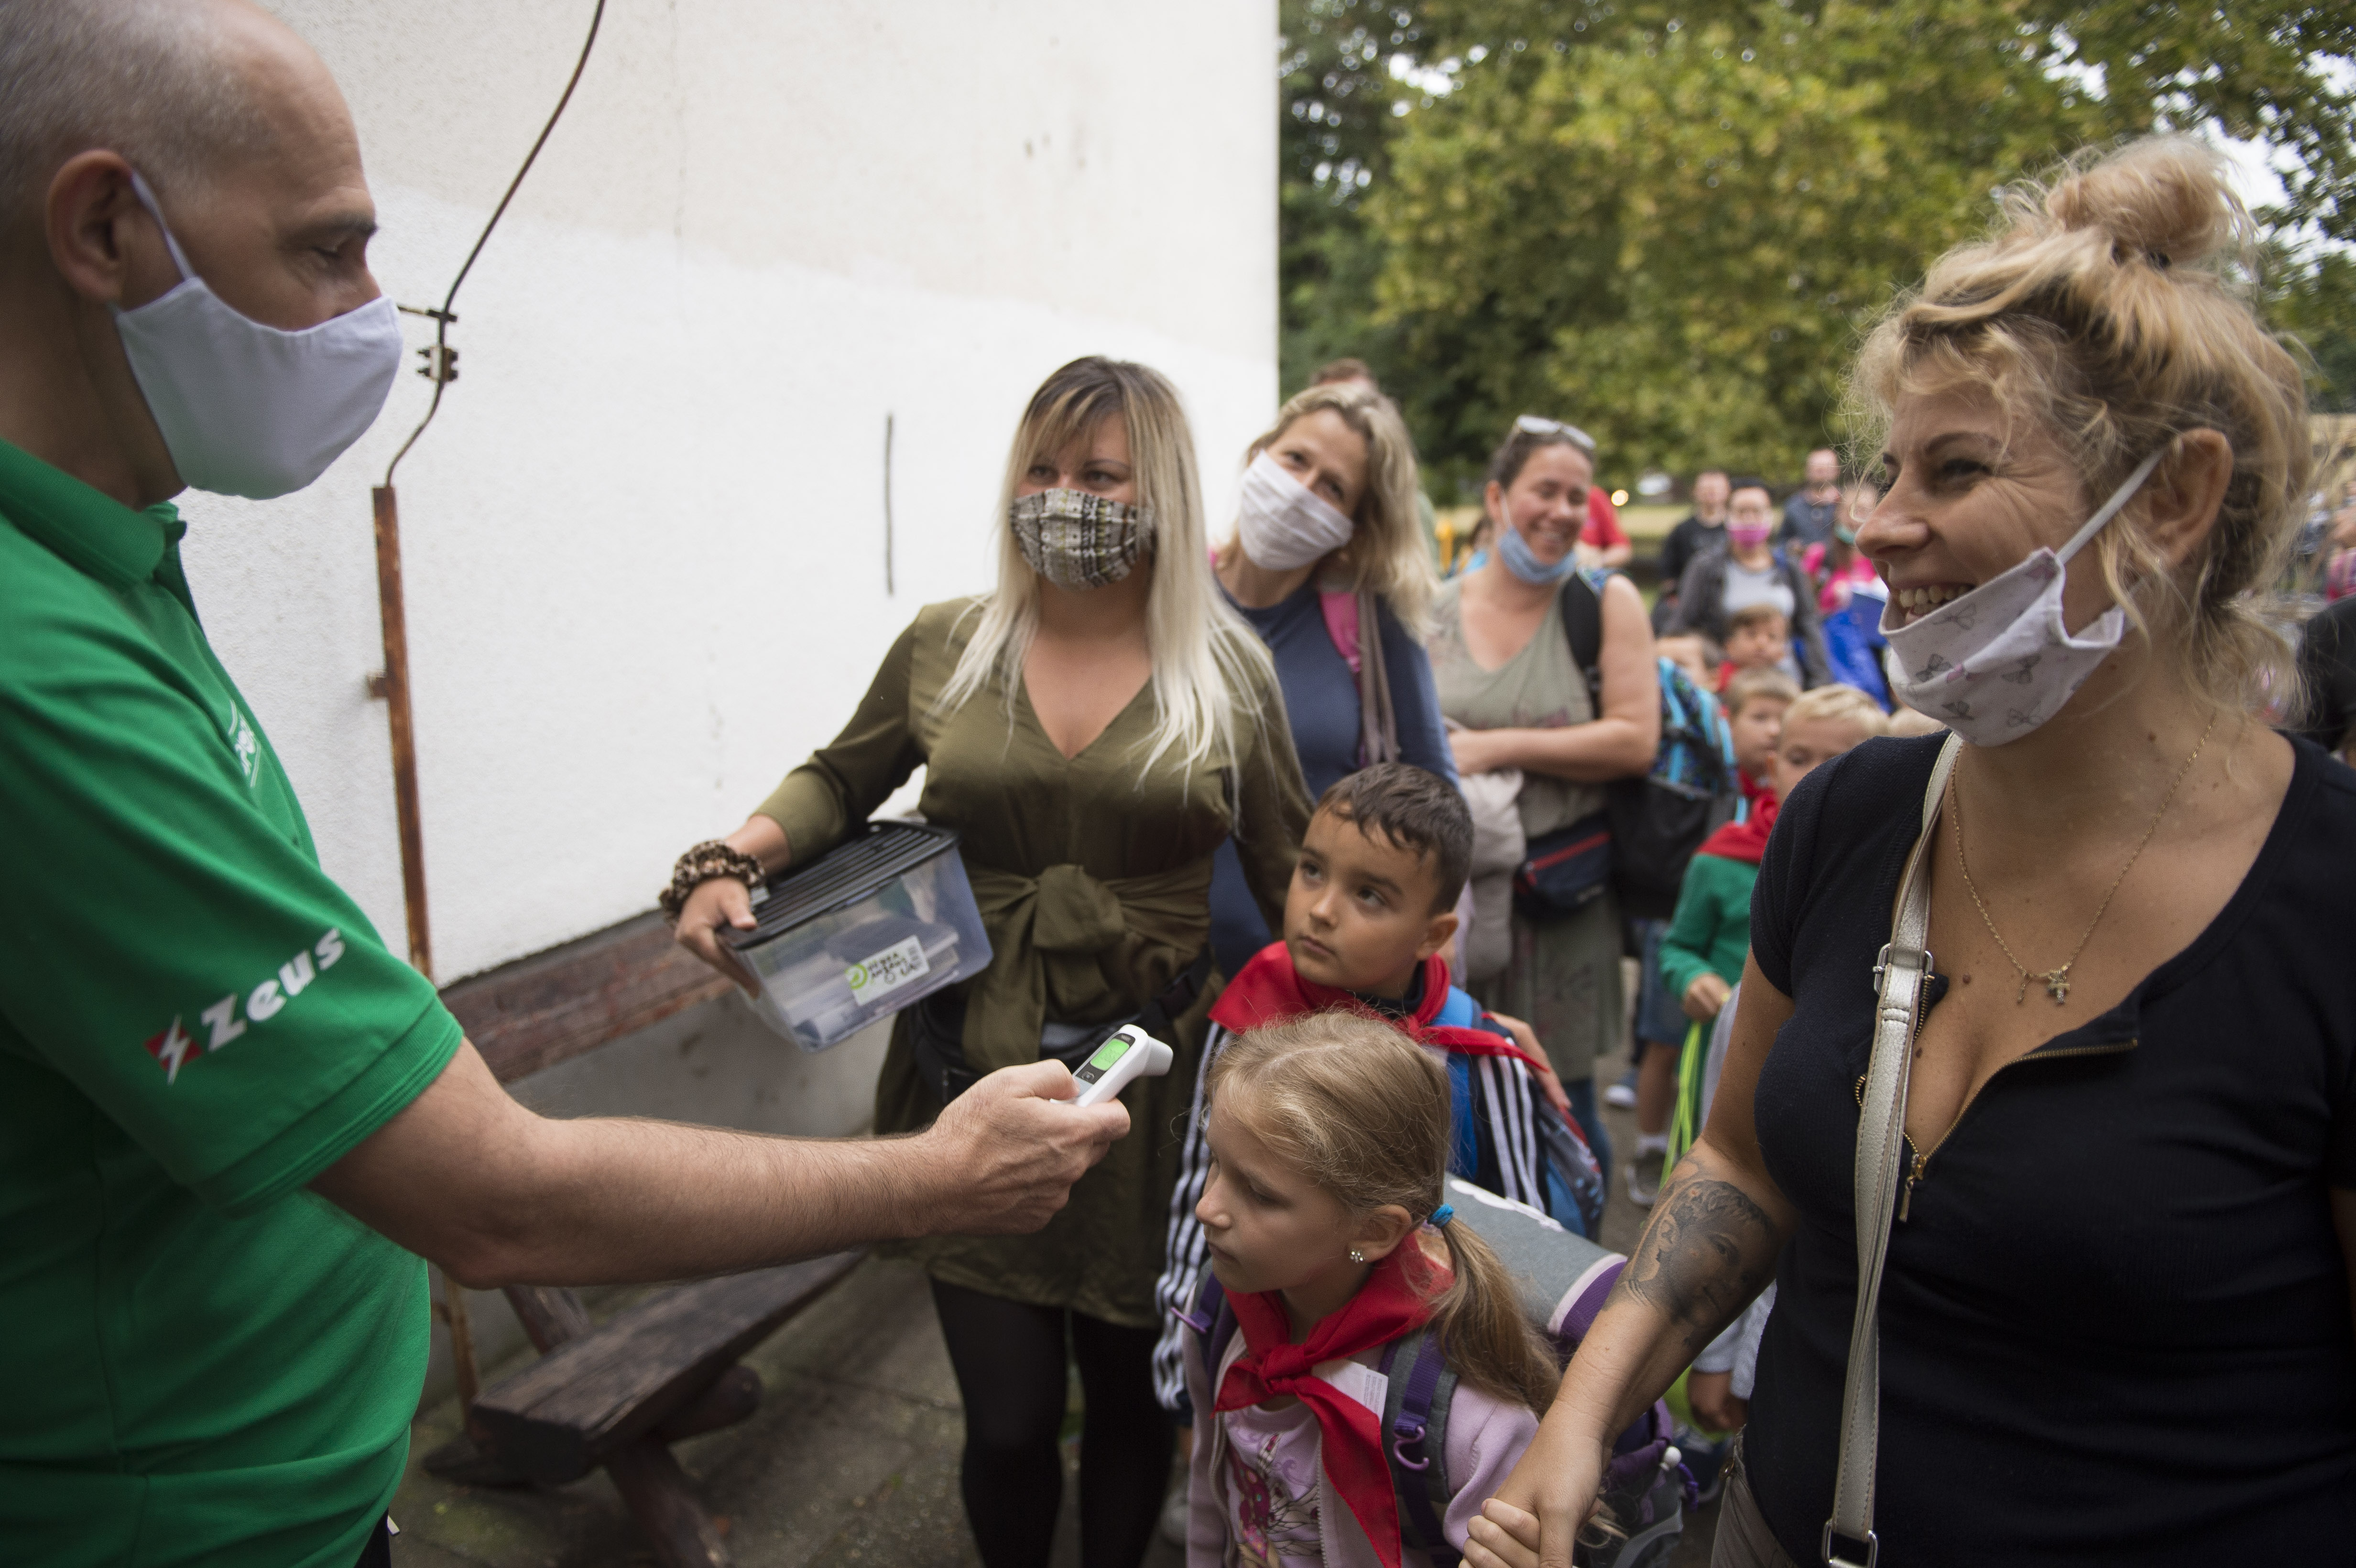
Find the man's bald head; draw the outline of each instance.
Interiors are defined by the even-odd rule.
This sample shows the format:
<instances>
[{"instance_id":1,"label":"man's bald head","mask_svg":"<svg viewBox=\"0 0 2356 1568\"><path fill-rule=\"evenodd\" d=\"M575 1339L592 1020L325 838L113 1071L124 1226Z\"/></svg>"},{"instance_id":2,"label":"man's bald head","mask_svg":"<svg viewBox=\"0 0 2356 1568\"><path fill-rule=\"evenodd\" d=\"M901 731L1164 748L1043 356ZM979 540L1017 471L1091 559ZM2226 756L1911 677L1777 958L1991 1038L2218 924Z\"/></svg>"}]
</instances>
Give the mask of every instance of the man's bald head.
<instances>
[{"instance_id":1,"label":"man's bald head","mask_svg":"<svg viewBox=\"0 0 2356 1568\"><path fill-rule=\"evenodd\" d=\"M93 148L116 151L160 188L209 187L228 165L268 154L278 137L279 116L272 112L272 79L288 71L324 70L305 45L273 17L238 0L0 0L0 232L38 228L42 199L56 171L71 155Z\"/></svg>"}]
</instances>

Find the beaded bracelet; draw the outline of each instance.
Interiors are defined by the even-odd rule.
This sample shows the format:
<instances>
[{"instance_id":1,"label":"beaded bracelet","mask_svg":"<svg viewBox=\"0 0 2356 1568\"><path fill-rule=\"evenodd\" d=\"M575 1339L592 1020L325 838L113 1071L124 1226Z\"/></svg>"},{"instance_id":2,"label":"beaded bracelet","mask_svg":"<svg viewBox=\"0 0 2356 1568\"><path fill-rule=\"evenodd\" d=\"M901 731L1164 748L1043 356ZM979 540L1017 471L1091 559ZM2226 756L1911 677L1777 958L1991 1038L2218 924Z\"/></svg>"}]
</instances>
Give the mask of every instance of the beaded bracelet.
<instances>
[{"instance_id":1,"label":"beaded bracelet","mask_svg":"<svg viewBox=\"0 0 2356 1568\"><path fill-rule=\"evenodd\" d=\"M669 885L658 894L658 902L669 923L676 924L688 897L701 883L723 876L741 880L750 891L764 888L766 878L758 859L717 839L697 843L677 859Z\"/></svg>"}]
</instances>

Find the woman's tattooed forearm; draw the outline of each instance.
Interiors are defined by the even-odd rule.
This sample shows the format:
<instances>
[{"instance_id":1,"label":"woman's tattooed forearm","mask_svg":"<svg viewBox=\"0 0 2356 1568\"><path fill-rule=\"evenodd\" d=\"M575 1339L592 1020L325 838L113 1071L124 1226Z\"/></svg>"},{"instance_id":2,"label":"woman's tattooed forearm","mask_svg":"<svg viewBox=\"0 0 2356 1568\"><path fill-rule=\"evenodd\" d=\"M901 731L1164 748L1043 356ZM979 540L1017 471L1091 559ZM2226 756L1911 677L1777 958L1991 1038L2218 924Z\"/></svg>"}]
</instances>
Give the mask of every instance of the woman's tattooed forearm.
<instances>
[{"instance_id":1,"label":"woman's tattooed forearm","mask_svg":"<svg viewBox=\"0 0 2356 1568\"><path fill-rule=\"evenodd\" d=\"M1673 1174L1614 1290L1650 1304L1684 1335L1689 1352L1704 1348L1764 1285L1772 1269L1779 1241L1770 1216L1735 1184L1703 1176L1686 1161Z\"/></svg>"}]
</instances>

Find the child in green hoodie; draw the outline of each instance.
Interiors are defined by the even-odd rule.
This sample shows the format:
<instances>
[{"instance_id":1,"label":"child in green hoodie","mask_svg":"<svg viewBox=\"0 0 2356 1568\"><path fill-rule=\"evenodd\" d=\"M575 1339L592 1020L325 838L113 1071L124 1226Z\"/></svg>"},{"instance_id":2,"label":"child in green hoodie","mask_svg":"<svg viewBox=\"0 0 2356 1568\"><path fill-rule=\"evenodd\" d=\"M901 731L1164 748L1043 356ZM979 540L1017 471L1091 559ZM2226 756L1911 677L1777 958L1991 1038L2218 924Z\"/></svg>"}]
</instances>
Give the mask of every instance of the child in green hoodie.
<instances>
[{"instance_id":1,"label":"child in green hoodie","mask_svg":"<svg viewBox=\"0 0 2356 1568\"><path fill-rule=\"evenodd\" d=\"M1661 966L1669 994L1677 997L1687 1017L1705 1026L1715 1019L1742 973L1748 952L1751 894L1782 797L1812 767L1889 730L1889 717L1862 690L1833 684L1804 692L1783 711L1780 738L1767 766L1771 795L1756 804L1746 821L1721 828L1702 845L1687 867L1675 913L1661 945ZM1687 1053L1697 1049L1689 1037Z\"/></svg>"}]
</instances>

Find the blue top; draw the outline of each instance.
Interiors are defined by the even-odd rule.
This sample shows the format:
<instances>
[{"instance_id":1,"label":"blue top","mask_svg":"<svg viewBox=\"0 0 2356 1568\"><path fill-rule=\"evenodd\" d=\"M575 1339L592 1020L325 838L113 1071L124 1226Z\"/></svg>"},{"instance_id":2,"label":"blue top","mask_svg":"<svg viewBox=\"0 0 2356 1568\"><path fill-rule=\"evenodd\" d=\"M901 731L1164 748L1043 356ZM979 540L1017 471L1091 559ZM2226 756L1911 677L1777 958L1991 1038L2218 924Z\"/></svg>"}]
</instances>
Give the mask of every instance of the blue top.
<instances>
[{"instance_id":1,"label":"blue top","mask_svg":"<svg viewBox=\"0 0 2356 1568\"><path fill-rule=\"evenodd\" d=\"M1288 713L1294 744L1312 800L1358 767L1360 713L1356 677L1331 639L1314 579L1278 604L1259 610L1227 602L1249 623L1270 650ZM1427 653L1384 604L1376 615L1402 760L1457 782L1456 770L1446 736ZM1213 951L1223 973L1232 975L1273 939L1244 880L1231 840L1217 849L1210 900Z\"/></svg>"}]
</instances>

